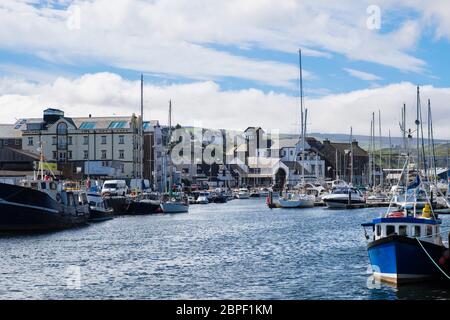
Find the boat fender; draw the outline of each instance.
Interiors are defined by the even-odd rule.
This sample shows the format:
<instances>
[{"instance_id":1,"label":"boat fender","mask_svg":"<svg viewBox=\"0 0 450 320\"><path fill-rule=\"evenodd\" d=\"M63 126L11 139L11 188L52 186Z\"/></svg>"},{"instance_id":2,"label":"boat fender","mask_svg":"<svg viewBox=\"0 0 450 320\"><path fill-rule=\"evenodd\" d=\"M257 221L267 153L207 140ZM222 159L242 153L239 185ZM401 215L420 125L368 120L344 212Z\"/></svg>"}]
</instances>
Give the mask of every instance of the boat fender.
<instances>
[{"instance_id":1,"label":"boat fender","mask_svg":"<svg viewBox=\"0 0 450 320\"><path fill-rule=\"evenodd\" d=\"M431 209L429 204L427 203L426 202L425 206L422 211L422 217L425 218L430 218L431 216Z\"/></svg>"}]
</instances>

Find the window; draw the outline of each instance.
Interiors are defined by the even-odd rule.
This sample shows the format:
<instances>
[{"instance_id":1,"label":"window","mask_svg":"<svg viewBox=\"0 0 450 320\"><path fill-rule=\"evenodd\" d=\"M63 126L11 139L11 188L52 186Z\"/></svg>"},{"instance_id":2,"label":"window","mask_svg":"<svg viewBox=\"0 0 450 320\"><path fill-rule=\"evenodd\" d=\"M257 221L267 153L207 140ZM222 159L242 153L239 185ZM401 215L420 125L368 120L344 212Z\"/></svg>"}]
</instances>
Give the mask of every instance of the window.
<instances>
[{"instance_id":1,"label":"window","mask_svg":"<svg viewBox=\"0 0 450 320\"><path fill-rule=\"evenodd\" d=\"M414 237L420 237L421 235L421 226L417 225L415 226L414 227Z\"/></svg>"},{"instance_id":2,"label":"window","mask_svg":"<svg viewBox=\"0 0 450 320\"><path fill-rule=\"evenodd\" d=\"M119 159L124 159L124 150L119 150Z\"/></svg>"},{"instance_id":3,"label":"window","mask_svg":"<svg viewBox=\"0 0 450 320\"><path fill-rule=\"evenodd\" d=\"M86 160L89 158L89 152L86 150L84 150L83 159Z\"/></svg>"},{"instance_id":4,"label":"window","mask_svg":"<svg viewBox=\"0 0 450 320\"><path fill-rule=\"evenodd\" d=\"M426 234L427 236L431 236L433 233L433 227L431 226L427 226L426 229Z\"/></svg>"},{"instance_id":5,"label":"window","mask_svg":"<svg viewBox=\"0 0 450 320\"><path fill-rule=\"evenodd\" d=\"M67 149L67 137L65 136L59 136L58 139L58 149Z\"/></svg>"},{"instance_id":6,"label":"window","mask_svg":"<svg viewBox=\"0 0 450 320\"><path fill-rule=\"evenodd\" d=\"M55 151L53 151L53 159L55 159L56 161L57 157L57 152Z\"/></svg>"},{"instance_id":7,"label":"window","mask_svg":"<svg viewBox=\"0 0 450 320\"><path fill-rule=\"evenodd\" d=\"M125 144L125 141L123 140L125 140L123 135L120 135L119 138L119 144Z\"/></svg>"},{"instance_id":8,"label":"window","mask_svg":"<svg viewBox=\"0 0 450 320\"><path fill-rule=\"evenodd\" d=\"M34 144L34 142L33 137L28 137L28 146L33 146Z\"/></svg>"},{"instance_id":9,"label":"window","mask_svg":"<svg viewBox=\"0 0 450 320\"><path fill-rule=\"evenodd\" d=\"M72 159L72 151L68 151L68 159Z\"/></svg>"},{"instance_id":10,"label":"window","mask_svg":"<svg viewBox=\"0 0 450 320\"><path fill-rule=\"evenodd\" d=\"M290 152L291 157L292 156L293 156L294 153L292 149Z\"/></svg>"},{"instance_id":11,"label":"window","mask_svg":"<svg viewBox=\"0 0 450 320\"><path fill-rule=\"evenodd\" d=\"M94 129L96 124L95 122L84 122L80 125L79 129Z\"/></svg>"},{"instance_id":12,"label":"window","mask_svg":"<svg viewBox=\"0 0 450 320\"><path fill-rule=\"evenodd\" d=\"M395 233L395 226L391 225L387 225L386 228L386 236L394 235Z\"/></svg>"},{"instance_id":13,"label":"window","mask_svg":"<svg viewBox=\"0 0 450 320\"><path fill-rule=\"evenodd\" d=\"M101 153L101 159L106 159L107 157L107 151L106 150L102 150Z\"/></svg>"},{"instance_id":14,"label":"window","mask_svg":"<svg viewBox=\"0 0 450 320\"><path fill-rule=\"evenodd\" d=\"M67 135L68 131L68 127L66 123L62 122L58 124L57 129L57 134L60 135Z\"/></svg>"},{"instance_id":15,"label":"window","mask_svg":"<svg viewBox=\"0 0 450 320\"><path fill-rule=\"evenodd\" d=\"M407 226L403 225L402 225L400 226L399 227L399 235L402 236L407 236Z\"/></svg>"},{"instance_id":16,"label":"window","mask_svg":"<svg viewBox=\"0 0 450 320\"><path fill-rule=\"evenodd\" d=\"M52 145L57 145L57 137L55 136L53 137L52 138Z\"/></svg>"},{"instance_id":17,"label":"window","mask_svg":"<svg viewBox=\"0 0 450 320\"><path fill-rule=\"evenodd\" d=\"M61 152L59 154L59 161L64 161L66 157L65 158L65 153Z\"/></svg>"},{"instance_id":18,"label":"window","mask_svg":"<svg viewBox=\"0 0 450 320\"><path fill-rule=\"evenodd\" d=\"M18 139L15 140L15 145L18 146L20 145L20 140Z\"/></svg>"},{"instance_id":19,"label":"window","mask_svg":"<svg viewBox=\"0 0 450 320\"><path fill-rule=\"evenodd\" d=\"M124 128L126 126L126 122L124 121L113 121L113 123L112 121L108 127L108 129L115 129Z\"/></svg>"},{"instance_id":20,"label":"window","mask_svg":"<svg viewBox=\"0 0 450 320\"><path fill-rule=\"evenodd\" d=\"M87 136L83 136L83 143L84 145L88 145L89 143L89 137Z\"/></svg>"},{"instance_id":21,"label":"window","mask_svg":"<svg viewBox=\"0 0 450 320\"><path fill-rule=\"evenodd\" d=\"M379 238L381 235L381 225L377 225L376 228L376 234Z\"/></svg>"},{"instance_id":22,"label":"window","mask_svg":"<svg viewBox=\"0 0 450 320\"><path fill-rule=\"evenodd\" d=\"M105 136L101 136L101 144L106 144L107 142L107 137Z\"/></svg>"},{"instance_id":23,"label":"window","mask_svg":"<svg viewBox=\"0 0 450 320\"><path fill-rule=\"evenodd\" d=\"M68 145L72 145L73 141L72 137L70 136L66 139L68 139L67 142L68 140Z\"/></svg>"}]
</instances>

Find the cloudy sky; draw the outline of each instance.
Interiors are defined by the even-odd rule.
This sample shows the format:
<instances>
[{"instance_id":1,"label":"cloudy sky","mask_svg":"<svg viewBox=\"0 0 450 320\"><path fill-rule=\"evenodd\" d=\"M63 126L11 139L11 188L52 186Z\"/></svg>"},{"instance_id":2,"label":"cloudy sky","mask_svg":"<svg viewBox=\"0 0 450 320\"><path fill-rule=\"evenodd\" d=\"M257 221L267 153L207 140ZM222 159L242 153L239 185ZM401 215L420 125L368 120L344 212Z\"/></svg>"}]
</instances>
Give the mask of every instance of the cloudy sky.
<instances>
[{"instance_id":1,"label":"cloudy sky","mask_svg":"<svg viewBox=\"0 0 450 320\"><path fill-rule=\"evenodd\" d=\"M413 126L416 101L416 86L420 84L424 116L428 98L433 109L435 136L450 140L450 62L450 3L446 0L381 0L377 1L345 0L341 1L261 0L117 0L113 1L103 0L0 0L0 123L13 123L17 118L40 116L45 107L61 108L70 116L128 115L139 110L139 79L142 72L145 79L145 116L166 123L169 98L173 101L174 121L183 124L218 128L241 129L251 125L288 132L299 132L298 87L298 48L303 51L304 87L308 112L308 131L328 133L348 133L352 125L355 134L369 134L371 113L382 111L382 128L386 136L390 128L393 136L400 135L398 124L402 104L407 104L409 125Z\"/></svg>"}]
</instances>

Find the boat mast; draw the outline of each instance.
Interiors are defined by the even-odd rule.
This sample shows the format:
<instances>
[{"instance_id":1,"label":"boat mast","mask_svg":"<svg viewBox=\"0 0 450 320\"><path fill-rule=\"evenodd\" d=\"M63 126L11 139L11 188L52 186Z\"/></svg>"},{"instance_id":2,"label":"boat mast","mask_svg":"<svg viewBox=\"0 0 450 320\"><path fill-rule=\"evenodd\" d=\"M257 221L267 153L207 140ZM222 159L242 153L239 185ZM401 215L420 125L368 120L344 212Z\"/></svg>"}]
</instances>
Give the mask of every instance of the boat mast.
<instances>
[{"instance_id":1,"label":"boat mast","mask_svg":"<svg viewBox=\"0 0 450 320\"><path fill-rule=\"evenodd\" d=\"M304 156L305 138L304 134L305 134L304 130L305 122L304 116L303 95L303 89L302 68L302 52L300 48L299 50L299 88L301 116L301 137L302 141L301 160L301 177L302 185L304 182L304 167L302 162L304 162Z\"/></svg>"},{"instance_id":2,"label":"boat mast","mask_svg":"<svg viewBox=\"0 0 450 320\"><path fill-rule=\"evenodd\" d=\"M389 150L388 161L388 165L389 169L392 169L391 161L392 155L392 144L391 135L391 131L389 128Z\"/></svg>"},{"instance_id":3,"label":"boat mast","mask_svg":"<svg viewBox=\"0 0 450 320\"><path fill-rule=\"evenodd\" d=\"M372 141L371 139L373 123L371 119L370 127L370 131L369 146L368 151L369 149L369 167L367 171L368 171L368 180L369 186L372 186L372 163L373 159L372 154Z\"/></svg>"},{"instance_id":4,"label":"boat mast","mask_svg":"<svg viewBox=\"0 0 450 320\"><path fill-rule=\"evenodd\" d=\"M353 185L354 166L354 162L353 147L353 131L351 126L350 131L350 149L351 157L350 170L351 168L350 177L350 184Z\"/></svg>"},{"instance_id":5,"label":"boat mast","mask_svg":"<svg viewBox=\"0 0 450 320\"><path fill-rule=\"evenodd\" d=\"M432 157L431 160L432 169L434 174L434 179L436 183L437 181L437 175L436 160L436 156L434 139L433 120L432 118L431 103L429 98L428 101L429 116L430 128L431 148Z\"/></svg>"},{"instance_id":6,"label":"boat mast","mask_svg":"<svg viewBox=\"0 0 450 320\"><path fill-rule=\"evenodd\" d=\"M141 74L141 113L140 132L140 136L139 159L140 165L139 163L140 169L140 173L139 171L141 182L141 187L142 185L142 180L144 176L144 166L143 162L144 156L144 152L143 148L144 144L144 123L143 114L144 110L143 101L143 74Z\"/></svg>"},{"instance_id":7,"label":"boat mast","mask_svg":"<svg viewBox=\"0 0 450 320\"><path fill-rule=\"evenodd\" d=\"M382 137L381 118L381 111L379 108L379 138L380 148L379 153L380 157L379 161L380 165L380 187L383 187L383 180L384 178L383 173L382 154L383 146Z\"/></svg>"},{"instance_id":8,"label":"boat mast","mask_svg":"<svg viewBox=\"0 0 450 320\"><path fill-rule=\"evenodd\" d=\"M372 158L373 156L372 164L373 168L372 172L373 176L373 187L377 186L376 185L376 155L375 132L375 124L376 126L375 119L375 114L373 111L372 116L372 124L373 122L371 135L372 147Z\"/></svg>"},{"instance_id":9,"label":"boat mast","mask_svg":"<svg viewBox=\"0 0 450 320\"><path fill-rule=\"evenodd\" d=\"M417 86L417 90L416 107L416 122L415 120L416 128L416 135L417 159L417 163L418 171L420 168L420 119L419 121L420 115L419 109L420 99L420 90L419 86Z\"/></svg>"},{"instance_id":10,"label":"boat mast","mask_svg":"<svg viewBox=\"0 0 450 320\"><path fill-rule=\"evenodd\" d=\"M172 162L170 156L171 149L172 131L172 104L170 99L169 102L169 113L168 117L169 131L169 151L168 149L169 157L169 162L170 160L169 167L169 184L170 182L169 188L169 192L170 194L172 190L173 178L172 174L173 174Z\"/></svg>"}]
</instances>

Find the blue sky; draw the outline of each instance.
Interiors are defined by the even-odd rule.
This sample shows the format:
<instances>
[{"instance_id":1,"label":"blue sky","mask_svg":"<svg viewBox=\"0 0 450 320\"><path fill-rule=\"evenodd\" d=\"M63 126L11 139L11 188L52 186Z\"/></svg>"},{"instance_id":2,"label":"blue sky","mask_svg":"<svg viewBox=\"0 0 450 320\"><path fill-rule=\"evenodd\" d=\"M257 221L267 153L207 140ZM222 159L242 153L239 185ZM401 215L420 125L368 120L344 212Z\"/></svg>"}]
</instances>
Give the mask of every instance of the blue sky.
<instances>
[{"instance_id":1,"label":"blue sky","mask_svg":"<svg viewBox=\"0 0 450 320\"><path fill-rule=\"evenodd\" d=\"M447 89L450 85L448 76L450 67L446 60L450 53L450 13L450 4L440 0L431 1L426 5L418 1L379 1L380 29L368 29L366 23L373 15L366 11L372 1L345 1L339 5L324 1L296 1L280 3L271 0L211 2L202 0L116 1L114 7L106 0L45 1L7 0L0 5L0 74L5 88L0 88L4 101L10 102L11 94L16 94L33 106L48 101L59 103L54 94L47 92L48 96L29 91L31 87L56 87L55 81L63 79L64 83L76 86L87 80L99 79L101 74L120 81L119 87L124 90L136 81L142 71L149 90L156 90L162 95L154 100L162 99L170 91L175 97L191 86L203 85L203 90L195 100L200 100L206 89L214 91L205 100L223 104L223 108L233 106L242 111L246 102L261 96L260 108L266 110L285 103L290 105L289 113L299 116L295 109L298 75L298 47L303 49L304 91L310 102L318 111L314 115L320 115L320 107L329 102L328 98L339 96L335 103L347 103L348 110L357 106L348 104L349 97L359 97L366 90L376 95L372 104L388 109L393 107L383 99L383 90L389 90L401 84L420 85L439 93L438 101L445 101L441 88ZM103 113L108 103L107 93L94 98L90 92L91 101L86 102L86 97L59 102L68 107L82 105L86 109L101 100L102 105L96 105ZM263 98L273 94L278 99L266 104ZM155 115L162 115L166 106L156 106ZM414 93L399 99L407 101ZM193 116L179 119L193 121ZM4 112L5 121L12 116ZM210 122L206 115L202 122ZM443 110L445 106L438 106L437 110ZM279 121L273 126L281 127Z\"/></svg>"}]
</instances>

